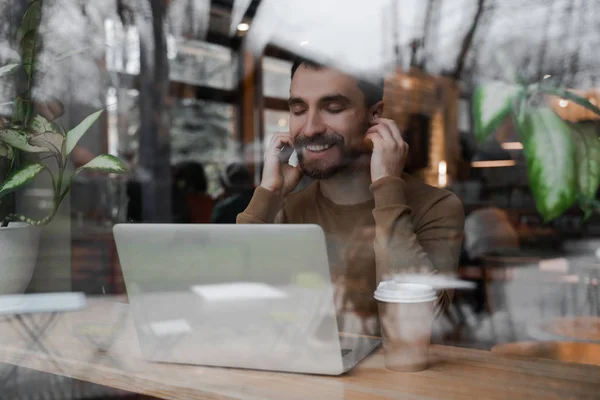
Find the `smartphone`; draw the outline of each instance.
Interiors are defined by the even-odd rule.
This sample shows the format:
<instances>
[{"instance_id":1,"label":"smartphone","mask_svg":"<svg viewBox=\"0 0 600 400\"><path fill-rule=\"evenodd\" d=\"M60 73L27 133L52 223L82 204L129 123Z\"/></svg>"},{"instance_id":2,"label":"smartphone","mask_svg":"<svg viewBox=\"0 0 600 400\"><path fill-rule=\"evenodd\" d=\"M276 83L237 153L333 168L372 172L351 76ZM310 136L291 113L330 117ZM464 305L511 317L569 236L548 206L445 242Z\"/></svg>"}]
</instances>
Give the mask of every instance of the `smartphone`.
<instances>
[{"instance_id":1,"label":"smartphone","mask_svg":"<svg viewBox=\"0 0 600 400\"><path fill-rule=\"evenodd\" d=\"M287 163L295 167L298 163L298 159L296 151L293 147L288 145L285 145L280 149L279 158L282 163L288 162Z\"/></svg>"},{"instance_id":2,"label":"smartphone","mask_svg":"<svg viewBox=\"0 0 600 400\"><path fill-rule=\"evenodd\" d=\"M288 164L294 167L298 166L299 162L298 157L298 155L295 149L294 149L288 161Z\"/></svg>"}]
</instances>

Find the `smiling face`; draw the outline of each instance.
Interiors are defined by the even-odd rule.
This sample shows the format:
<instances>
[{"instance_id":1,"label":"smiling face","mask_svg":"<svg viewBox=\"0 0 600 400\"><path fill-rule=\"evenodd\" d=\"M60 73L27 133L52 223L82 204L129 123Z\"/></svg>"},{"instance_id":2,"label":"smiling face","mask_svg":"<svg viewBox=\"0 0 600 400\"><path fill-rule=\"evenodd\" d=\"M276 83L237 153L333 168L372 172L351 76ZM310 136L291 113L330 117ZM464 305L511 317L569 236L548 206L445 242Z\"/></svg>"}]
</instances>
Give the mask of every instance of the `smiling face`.
<instances>
[{"instance_id":1,"label":"smiling face","mask_svg":"<svg viewBox=\"0 0 600 400\"><path fill-rule=\"evenodd\" d=\"M300 165L305 174L315 179L327 179L353 164L365 151L363 140L370 120L378 108L367 106L364 94L359 87L356 79L337 71L326 68L317 68L301 64L295 72L292 79L289 102L290 114L290 133L293 138Z\"/></svg>"}]
</instances>

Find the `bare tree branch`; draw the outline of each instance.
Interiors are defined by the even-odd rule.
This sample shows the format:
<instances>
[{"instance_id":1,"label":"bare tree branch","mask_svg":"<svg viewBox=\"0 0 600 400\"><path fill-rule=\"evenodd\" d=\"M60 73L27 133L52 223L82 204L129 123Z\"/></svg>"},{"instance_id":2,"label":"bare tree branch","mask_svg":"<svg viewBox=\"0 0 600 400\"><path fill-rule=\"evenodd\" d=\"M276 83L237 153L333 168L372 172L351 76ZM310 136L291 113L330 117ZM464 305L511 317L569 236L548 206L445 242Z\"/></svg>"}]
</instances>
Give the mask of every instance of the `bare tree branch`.
<instances>
[{"instance_id":1,"label":"bare tree branch","mask_svg":"<svg viewBox=\"0 0 600 400\"><path fill-rule=\"evenodd\" d=\"M426 70L426 63L427 59L426 48L431 28L431 23L433 11L436 6L439 6L436 0L428 0L424 23L423 36L421 42L421 47L423 55L420 65L421 70Z\"/></svg>"},{"instance_id":2,"label":"bare tree branch","mask_svg":"<svg viewBox=\"0 0 600 400\"><path fill-rule=\"evenodd\" d=\"M462 42L461 49L457 58L456 67L452 76L456 80L460 79L464 66L467 54L470 49L475 33L483 12L485 0L478 0L478 4L476 13L473 20L470 28Z\"/></svg>"},{"instance_id":3,"label":"bare tree branch","mask_svg":"<svg viewBox=\"0 0 600 400\"><path fill-rule=\"evenodd\" d=\"M538 79L541 79L544 72L544 62L547 51L549 37L549 33L551 25L551 22L553 14L553 9L554 1L549 2L549 7L546 20L545 21L545 26L544 39L542 42L538 62Z\"/></svg>"}]
</instances>

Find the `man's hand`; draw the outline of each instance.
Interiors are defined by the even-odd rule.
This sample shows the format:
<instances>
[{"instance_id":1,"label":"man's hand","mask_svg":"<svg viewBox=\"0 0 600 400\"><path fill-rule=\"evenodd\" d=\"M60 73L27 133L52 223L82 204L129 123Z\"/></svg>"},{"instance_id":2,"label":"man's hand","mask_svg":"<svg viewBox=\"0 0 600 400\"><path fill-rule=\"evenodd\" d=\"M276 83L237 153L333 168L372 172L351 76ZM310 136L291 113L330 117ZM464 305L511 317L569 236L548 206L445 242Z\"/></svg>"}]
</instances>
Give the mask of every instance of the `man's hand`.
<instances>
[{"instance_id":1,"label":"man's hand","mask_svg":"<svg viewBox=\"0 0 600 400\"><path fill-rule=\"evenodd\" d=\"M409 148L408 144L404 141L395 122L389 119L379 118L374 120L365 137L373 143L373 149L370 166L371 176L372 182L387 176L393 176L400 177L403 172Z\"/></svg>"},{"instance_id":2,"label":"man's hand","mask_svg":"<svg viewBox=\"0 0 600 400\"><path fill-rule=\"evenodd\" d=\"M299 166L295 167L288 164L289 159L293 152L293 138L287 133L276 133L271 140L265 153L263 174L260 186L278 194L283 198L293 191L301 180L303 174Z\"/></svg>"}]
</instances>

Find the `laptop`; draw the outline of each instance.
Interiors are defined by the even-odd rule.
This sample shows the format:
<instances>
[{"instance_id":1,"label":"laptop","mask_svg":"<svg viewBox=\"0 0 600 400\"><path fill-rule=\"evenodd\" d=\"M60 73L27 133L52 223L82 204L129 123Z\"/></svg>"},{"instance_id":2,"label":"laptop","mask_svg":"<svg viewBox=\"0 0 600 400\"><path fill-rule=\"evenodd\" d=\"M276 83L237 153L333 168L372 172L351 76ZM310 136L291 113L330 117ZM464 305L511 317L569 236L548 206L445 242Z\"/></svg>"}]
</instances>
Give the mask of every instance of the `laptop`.
<instances>
[{"instance_id":1,"label":"laptop","mask_svg":"<svg viewBox=\"0 0 600 400\"><path fill-rule=\"evenodd\" d=\"M264 224L251 225L173 224L116 224L113 229L136 330L143 356L149 361L329 375L340 375L352 368L381 344L381 338L339 332L327 256L325 236L319 225L280 225Z\"/></svg>"}]
</instances>

